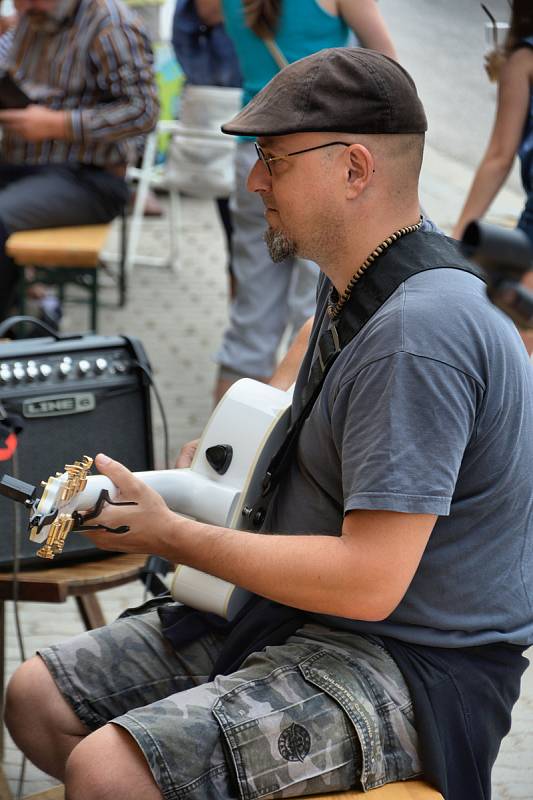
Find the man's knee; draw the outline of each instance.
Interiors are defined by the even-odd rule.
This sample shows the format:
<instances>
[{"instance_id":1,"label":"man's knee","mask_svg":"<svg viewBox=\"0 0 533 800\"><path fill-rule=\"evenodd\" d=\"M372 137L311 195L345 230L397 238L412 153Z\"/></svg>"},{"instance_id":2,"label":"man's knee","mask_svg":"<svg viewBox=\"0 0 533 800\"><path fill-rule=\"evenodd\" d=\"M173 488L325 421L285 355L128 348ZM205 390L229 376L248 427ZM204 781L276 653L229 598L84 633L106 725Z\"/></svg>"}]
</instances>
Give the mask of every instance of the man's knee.
<instances>
[{"instance_id":1,"label":"man's knee","mask_svg":"<svg viewBox=\"0 0 533 800\"><path fill-rule=\"evenodd\" d=\"M28 710L38 686L42 685L41 680L46 678L42 673L47 669L39 657L33 657L19 666L11 678L7 687L5 698L5 708L4 713L7 726L11 730L13 724L19 722L24 713L25 709ZM40 697L46 697L44 691ZM37 708L43 708L39 702Z\"/></svg>"},{"instance_id":2,"label":"man's knee","mask_svg":"<svg viewBox=\"0 0 533 800\"><path fill-rule=\"evenodd\" d=\"M127 800L133 797L141 797L145 800L161 800L162 795L154 780L144 756L132 737L122 728L111 723L90 734L75 747L68 759L65 772L66 796L82 800Z\"/></svg>"},{"instance_id":3,"label":"man's knee","mask_svg":"<svg viewBox=\"0 0 533 800\"><path fill-rule=\"evenodd\" d=\"M83 730L83 726L59 691L52 677L45 664L39 656L34 656L22 664L15 672L11 678L6 691L5 706L5 723L12 734L17 740L17 731L28 726L28 720L35 729L37 721L69 728L80 728L80 734Z\"/></svg>"}]
</instances>

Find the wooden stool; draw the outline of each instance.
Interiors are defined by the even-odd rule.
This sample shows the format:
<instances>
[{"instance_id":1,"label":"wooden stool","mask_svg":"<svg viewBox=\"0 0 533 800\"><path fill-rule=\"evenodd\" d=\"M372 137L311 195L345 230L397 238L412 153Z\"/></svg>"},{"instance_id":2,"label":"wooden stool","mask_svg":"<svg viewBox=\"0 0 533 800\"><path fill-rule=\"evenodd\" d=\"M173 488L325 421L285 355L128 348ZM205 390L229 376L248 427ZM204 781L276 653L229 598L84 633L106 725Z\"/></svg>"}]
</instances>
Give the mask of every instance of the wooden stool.
<instances>
[{"instance_id":1,"label":"wooden stool","mask_svg":"<svg viewBox=\"0 0 533 800\"><path fill-rule=\"evenodd\" d=\"M147 556L123 554L101 559L45 569L31 570L23 570L18 573L18 600L22 602L41 602L58 603L65 602L68 596L74 596L86 629L88 630L105 625L105 620L95 592L119 586L138 579ZM3 711L5 648L5 601L14 599L14 585L12 573L0 572L0 711ZM0 722L0 759L3 752L3 729ZM2 800L1 785L0 780L0 800Z\"/></svg>"},{"instance_id":2,"label":"wooden stool","mask_svg":"<svg viewBox=\"0 0 533 800\"><path fill-rule=\"evenodd\" d=\"M312 800L355 800L364 797L368 800L443 800L442 795L426 783L421 781L406 781L389 784L366 793L355 791L344 792L327 795L314 795ZM65 800L64 786L58 786L53 788L27 797L26 800ZM304 800L302 797L297 800Z\"/></svg>"},{"instance_id":3,"label":"wooden stool","mask_svg":"<svg viewBox=\"0 0 533 800\"><path fill-rule=\"evenodd\" d=\"M110 224L20 231L12 234L6 242L6 252L22 269L22 280L20 310L24 314L26 288L33 283L40 282L58 286L60 299L63 300L65 286L70 283L78 285L89 292L90 316L91 329L97 332L98 300L98 271L101 265L100 254L109 235ZM36 276L28 281L25 276L26 267L34 267ZM123 301L123 271L121 269L121 304Z\"/></svg>"}]
</instances>

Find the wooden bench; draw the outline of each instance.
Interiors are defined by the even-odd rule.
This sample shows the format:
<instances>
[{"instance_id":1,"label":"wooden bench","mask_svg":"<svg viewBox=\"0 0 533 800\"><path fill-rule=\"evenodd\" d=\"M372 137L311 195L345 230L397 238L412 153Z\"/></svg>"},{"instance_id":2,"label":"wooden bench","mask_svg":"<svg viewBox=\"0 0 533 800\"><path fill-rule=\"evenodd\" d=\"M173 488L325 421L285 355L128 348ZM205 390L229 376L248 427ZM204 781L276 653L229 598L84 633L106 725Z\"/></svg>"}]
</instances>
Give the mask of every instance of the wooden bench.
<instances>
[{"instance_id":1,"label":"wooden bench","mask_svg":"<svg viewBox=\"0 0 533 800\"><path fill-rule=\"evenodd\" d=\"M110 230L110 224L82 226L21 231L11 234L6 243L6 252L22 269L22 278L20 310L24 315L26 288L33 283L40 282L57 286L61 301L64 296L64 287L68 284L76 284L89 292L90 316L90 326L93 331L97 331L98 313L98 272L102 265L101 255ZM120 276L120 304L123 305L125 294L125 281L123 263L121 263ZM34 270L34 276L29 280L25 270L31 266Z\"/></svg>"},{"instance_id":2,"label":"wooden bench","mask_svg":"<svg viewBox=\"0 0 533 800\"><path fill-rule=\"evenodd\" d=\"M423 781L407 781L386 785L366 793L355 791L325 795L315 795L312 800L353 800L364 797L368 800L443 800L442 795ZM46 791L28 796L25 800L65 800L64 786L58 786Z\"/></svg>"},{"instance_id":3,"label":"wooden bench","mask_svg":"<svg viewBox=\"0 0 533 800\"><path fill-rule=\"evenodd\" d=\"M365 793L361 791L356 791L344 792L333 794L315 796L314 800L355 800L355 798L367 798L367 800L444 800L441 794L431 786L423 781L405 781L388 784Z\"/></svg>"}]
</instances>

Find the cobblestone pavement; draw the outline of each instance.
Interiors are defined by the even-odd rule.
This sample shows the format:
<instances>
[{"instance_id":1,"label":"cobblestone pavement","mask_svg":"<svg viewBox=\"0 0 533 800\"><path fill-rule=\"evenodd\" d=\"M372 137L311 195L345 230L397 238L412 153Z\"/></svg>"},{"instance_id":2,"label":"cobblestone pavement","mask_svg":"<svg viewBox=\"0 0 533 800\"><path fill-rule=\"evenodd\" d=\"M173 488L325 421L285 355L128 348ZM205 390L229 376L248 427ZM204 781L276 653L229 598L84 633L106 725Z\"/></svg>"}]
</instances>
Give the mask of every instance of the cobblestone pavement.
<instances>
[{"instance_id":1,"label":"cobblestone pavement","mask_svg":"<svg viewBox=\"0 0 533 800\"><path fill-rule=\"evenodd\" d=\"M215 367L211 359L226 320L227 296L224 242L213 204L187 199L183 204L183 230L181 236L181 265L177 275L168 270L137 266L130 279L129 301L125 309L103 308L101 315L101 334L128 334L139 337L147 350L167 413L170 435L170 454L176 454L181 443L200 433L210 413ZM515 709L512 730L504 742L494 773L494 800L533 800L533 667L525 675L522 695ZM422 203L427 213L447 231L456 217L471 176L469 172L433 150L428 149L424 165L422 184ZM32 654L37 647L71 636L83 629L74 600L61 605L20 603L20 612L26 655ZM113 619L124 607L139 603L144 589L139 582L101 593L100 599L107 620ZM168 240L168 221L163 218L146 221L143 231L142 252L149 255L166 252ZM493 221L509 221L520 208L521 198L508 190L500 195L492 210ZM11 603L7 603L7 647L6 674L10 675L20 661ZM20 754L8 737L6 743L4 768L13 793L17 791L21 760ZM28 763L22 788L24 796L53 785L53 780ZM86 309L77 305L66 305L66 330L82 330L86 325ZM155 409L154 418L158 465L163 466L161 421ZM116 303L116 289L104 288L103 301ZM109 250L115 247L111 240Z\"/></svg>"}]
</instances>

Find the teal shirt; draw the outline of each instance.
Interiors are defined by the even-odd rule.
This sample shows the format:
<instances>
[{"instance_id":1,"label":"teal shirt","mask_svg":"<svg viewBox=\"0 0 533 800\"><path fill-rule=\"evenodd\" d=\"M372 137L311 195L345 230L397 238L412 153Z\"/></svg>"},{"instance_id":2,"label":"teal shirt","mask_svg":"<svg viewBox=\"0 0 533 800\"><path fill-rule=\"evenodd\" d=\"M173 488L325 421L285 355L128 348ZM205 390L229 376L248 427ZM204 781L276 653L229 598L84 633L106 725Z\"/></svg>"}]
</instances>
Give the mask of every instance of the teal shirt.
<instances>
[{"instance_id":1,"label":"teal shirt","mask_svg":"<svg viewBox=\"0 0 533 800\"><path fill-rule=\"evenodd\" d=\"M348 28L343 19L327 12L314 0L287 0L283 3L279 22L275 34L275 40L288 62L293 62L325 48L345 46L348 38ZM262 40L245 26L242 0L222 0L226 29L232 40L237 53L243 77L243 105L247 104L278 72L279 68Z\"/></svg>"}]
</instances>

